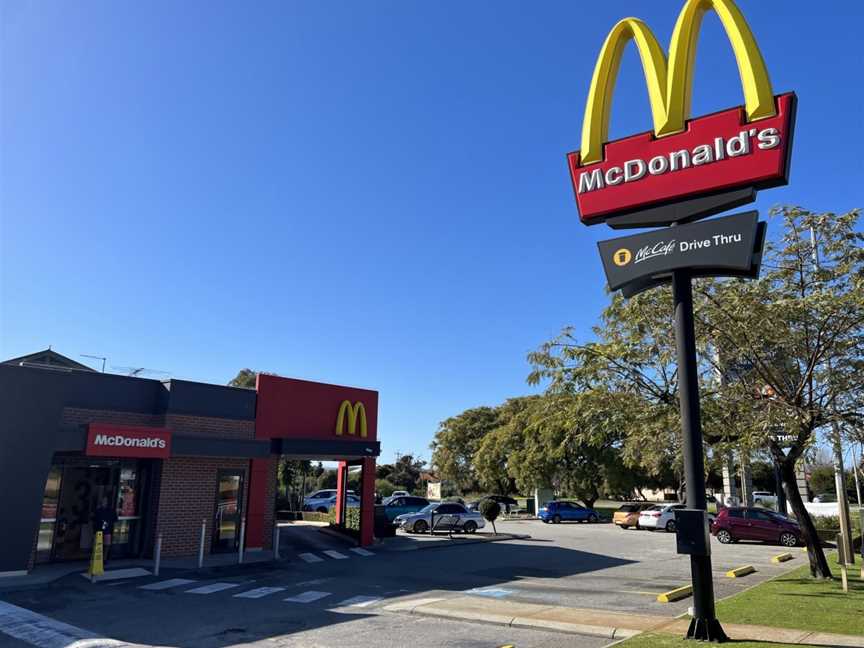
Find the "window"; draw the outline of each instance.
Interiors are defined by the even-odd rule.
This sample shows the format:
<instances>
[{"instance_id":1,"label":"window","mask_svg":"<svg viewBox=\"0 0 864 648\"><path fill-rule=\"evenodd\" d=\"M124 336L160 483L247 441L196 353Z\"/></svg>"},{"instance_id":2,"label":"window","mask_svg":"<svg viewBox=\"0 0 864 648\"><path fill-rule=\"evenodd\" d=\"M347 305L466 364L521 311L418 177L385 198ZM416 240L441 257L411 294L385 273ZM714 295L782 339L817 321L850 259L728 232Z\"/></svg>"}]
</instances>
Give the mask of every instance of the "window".
<instances>
[{"instance_id":1,"label":"window","mask_svg":"<svg viewBox=\"0 0 864 648\"><path fill-rule=\"evenodd\" d=\"M748 512L748 517L755 520L760 521L774 522L772 517L766 513L761 511L751 509Z\"/></svg>"},{"instance_id":2,"label":"window","mask_svg":"<svg viewBox=\"0 0 864 648\"><path fill-rule=\"evenodd\" d=\"M728 515L729 517L738 518L744 518L744 515L743 510L739 509L727 509L728 511Z\"/></svg>"},{"instance_id":3,"label":"window","mask_svg":"<svg viewBox=\"0 0 864 648\"><path fill-rule=\"evenodd\" d=\"M37 546L37 560L41 561L50 559L56 521L62 471L61 466L53 465L49 472L44 490Z\"/></svg>"},{"instance_id":4,"label":"window","mask_svg":"<svg viewBox=\"0 0 864 648\"><path fill-rule=\"evenodd\" d=\"M424 506L428 503L425 499L416 497L411 497L409 498L405 498L405 505L412 506Z\"/></svg>"},{"instance_id":5,"label":"window","mask_svg":"<svg viewBox=\"0 0 864 648\"><path fill-rule=\"evenodd\" d=\"M456 514L464 512L462 505L450 503L448 504L443 504L436 509L435 514Z\"/></svg>"}]
</instances>

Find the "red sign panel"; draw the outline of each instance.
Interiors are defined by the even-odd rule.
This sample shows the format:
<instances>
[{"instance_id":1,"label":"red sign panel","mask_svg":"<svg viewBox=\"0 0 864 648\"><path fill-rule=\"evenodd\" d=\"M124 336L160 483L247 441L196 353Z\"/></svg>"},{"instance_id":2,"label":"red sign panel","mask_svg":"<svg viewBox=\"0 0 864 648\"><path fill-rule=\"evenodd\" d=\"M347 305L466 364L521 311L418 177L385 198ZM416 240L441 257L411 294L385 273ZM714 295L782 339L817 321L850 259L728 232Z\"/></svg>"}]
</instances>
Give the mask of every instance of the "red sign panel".
<instances>
[{"instance_id":1,"label":"red sign panel","mask_svg":"<svg viewBox=\"0 0 864 648\"><path fill-rule=\"evenodd\" d=\"M568 153L568 162L581 220L587 224L599 223L619 215L670 202L749 187L764 188L787 184L796 104L794 92L775 97L778 115L747 123L743 108L739 107L690 120L684 132L659 138L648 132L606 143L602 162L581 166L579 152Z\"/></svg>"},{"instance_id":2,"label":"red sign panel","mask_svg":"<svg viewBox=\"0 0 864 648\"><path fill-rule=\"evenodd\" d=\"M171 431L165 428L156 428L125 426L95 423L91 423L88 427L88 433L86 451L87 456L100 456L146 458L169 458L171 449Z\"/></svg>"},{"instance_id":3,"label":"red sign panel","mask_svg":"<svg viewBox=\"0 0 864 648\"><path fill-rule=\"evenodd\" d=\"M257 380L256 438L271 438L361 441L366 440L373 442L377 440L378 391L286 378L265 374L259 374Z\"/></svg>"}]
</instances>

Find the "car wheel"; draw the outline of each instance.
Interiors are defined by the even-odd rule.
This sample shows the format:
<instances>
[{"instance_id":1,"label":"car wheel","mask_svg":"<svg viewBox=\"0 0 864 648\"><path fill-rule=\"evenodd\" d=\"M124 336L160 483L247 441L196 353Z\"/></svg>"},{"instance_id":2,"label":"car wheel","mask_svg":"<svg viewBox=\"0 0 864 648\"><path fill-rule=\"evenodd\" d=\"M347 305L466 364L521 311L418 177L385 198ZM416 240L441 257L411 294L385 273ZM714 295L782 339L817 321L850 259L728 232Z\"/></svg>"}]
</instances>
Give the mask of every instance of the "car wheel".
<instances>
[{"instance_id":1,"label":"car wheel","mask_svg":"<svg viewBox=\"0 0 864 648\"><path fill-rule=\"evenodd\" d=\"M625 530L629 529L629 525L619 525L620 527L621 528Z\"/></svg>"},{"instance_id":2,"label":"car wheel","mask_svg":"<svg viewBox=\"0 0 864 648\"><path fill-rule=\"evenodd\" d=\"M420 534L425 533L428 529L428 524L423 520L419 520L414 523L413 527L413 531Z\"/></svg>"},{"instance_id":3,"label":"car wheel","mask_svg":"<svg viewBox=\"0 0 864 648\"><path fill-rule=\"evenodd\" d=\"M559 524L561 521L561 516L556 514L556 515L553 516L552 521L555 524Z\"/></svg>"},{"instance_id":4,"label":"car wheel","mask_svg":"<svg viewBox=\"0 0 864 648\"><path fill-rule=\"evenodd\" d=\"M473 521L469 520L463 526L464 532L468 534L472 534L476 532L477 528L477 524Z\"/></svg>"},{"instance_id":5,"label":"car wheel","mask_svg":"<svg viewBox=\"0 0 864 648\"><path fill-rule=\"evenodd\" d=\"M588 520L589 523L594 523L598 522L598 517L597 515L593 513L589 515Z\"/></svg>"},{"instance_id":6,"label":"car wheel","mask_svg":"<svg viewBox=\"0 0 864 648\"><path fill-rule=\"evenodd\" d=\"M719 542L723 544L728 544L732 543L733 539L729 531L725 529L722 529L717 532L716 536Z\"/></svg>"},{"instance_id":7,"label":"car wheel","mask_svg":"<svg viewBox=\"0 0 864 648\"><path fill-rule=\"evenodd\" d=\"M317 510L318 513L328 513L328 509L324 507L319 507Z\"/></svg>"},{"instance_id":8,"label":"car wheel","mask_svg":"<svg viewBox=\"0 0 864 648\"><path fill-rule=\"evenodd\" d=\"M676 524L674 520L670 520L666 523L665 528L667 532L672 533L676 531Z\"/></svg>"},{"instance_id":9,"label":"car wheel","mask_svg":"<svg viewBox=\"0 0 864 648\"><path fill-rule=\"evenodd\" d=\"M788 547L794 547L798 544L798 540L794 533L787 532L783 532L780 536L779 540L782 545Z\"/></svg>"}]
</instances>

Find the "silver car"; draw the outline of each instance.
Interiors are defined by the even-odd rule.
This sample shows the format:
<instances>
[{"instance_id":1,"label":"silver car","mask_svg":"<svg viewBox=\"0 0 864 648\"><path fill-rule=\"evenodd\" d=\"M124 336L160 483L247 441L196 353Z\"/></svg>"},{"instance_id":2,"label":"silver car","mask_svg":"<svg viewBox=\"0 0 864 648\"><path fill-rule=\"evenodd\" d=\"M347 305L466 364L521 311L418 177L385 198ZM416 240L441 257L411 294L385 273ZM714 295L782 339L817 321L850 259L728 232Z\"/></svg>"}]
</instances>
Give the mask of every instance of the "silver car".
<instances>
[{"instance_id":1,"label":"silver car","mask_svg":"<svg viewBox=\"0 0 864 648\"><path fill-rule=\"evenodd\" d=\"M399 515L394 520L394 524L405 531L415 533L424 533L434 528L435 531L459 531L467 533L472 533L485 526L485 521L481 514L475 511L471 511L461 504L452 502L440 502L430 504L417 512Z\"/></svg>"}]
</instances>

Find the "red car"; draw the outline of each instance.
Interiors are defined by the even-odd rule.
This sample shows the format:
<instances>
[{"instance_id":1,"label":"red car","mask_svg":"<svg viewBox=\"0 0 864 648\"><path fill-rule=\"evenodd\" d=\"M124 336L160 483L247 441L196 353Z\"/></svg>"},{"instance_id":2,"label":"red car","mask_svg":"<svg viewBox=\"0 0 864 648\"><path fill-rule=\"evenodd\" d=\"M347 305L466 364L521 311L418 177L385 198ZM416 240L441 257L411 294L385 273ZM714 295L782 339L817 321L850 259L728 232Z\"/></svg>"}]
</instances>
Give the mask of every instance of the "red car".
<instances>
[{"instance_id":1,"label":"red car","mask_svg":"<svg viewBox=\"0 0 864 648\"><path fill-rule=\"evenodd\" d=\"M711 524L711 533L722 543L726 544L743 540L753 540L780 544L789 547L793 547L802 542L801 530L797 522L772 511L760 508L736 507L722 509Z\"/></svg>"}]
</instances>

